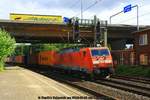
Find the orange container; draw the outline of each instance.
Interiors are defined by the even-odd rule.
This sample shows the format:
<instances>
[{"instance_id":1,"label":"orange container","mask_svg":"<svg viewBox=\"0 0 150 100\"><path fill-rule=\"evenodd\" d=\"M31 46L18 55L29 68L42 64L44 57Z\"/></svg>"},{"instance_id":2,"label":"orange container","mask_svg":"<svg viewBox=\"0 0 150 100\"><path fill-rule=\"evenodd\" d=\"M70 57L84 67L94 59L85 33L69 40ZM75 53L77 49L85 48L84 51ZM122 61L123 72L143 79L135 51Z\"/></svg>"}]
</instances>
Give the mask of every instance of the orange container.
<instances>
[{"instance_id":1,"label":"orange container","mask_svg":"<svg viewBox=\"0 0 150 100\"><path fill-rule=\"evenodd\" d=\"M23 56L19 55L20 56L16 56L15 59L15 63L20 63L18 64L23 63Z\"/></svg>"},{"instance_id":2,"label":"orange container","mask_svg":"<svg viewBox=\"0 0 150 100\"><path fill-rule=\"evenodd\" d=\"M54 65L54 64L56 60L55 55L56 57L56 52L54 51L43 51L39 53L39 59L38 57L39 61L38 63L41 65Z\"/></svg>"},{"instance_id":3,"label":"orange container","mask_svg":"<svg viewBox=\"0 0 150 100\"><path fill-rule=\"evenodd\" d=\"M37 54L32 54L28 56L27 63L29 64L38 65L38 59L39 55Z\"/></svg>"}]
</instances>

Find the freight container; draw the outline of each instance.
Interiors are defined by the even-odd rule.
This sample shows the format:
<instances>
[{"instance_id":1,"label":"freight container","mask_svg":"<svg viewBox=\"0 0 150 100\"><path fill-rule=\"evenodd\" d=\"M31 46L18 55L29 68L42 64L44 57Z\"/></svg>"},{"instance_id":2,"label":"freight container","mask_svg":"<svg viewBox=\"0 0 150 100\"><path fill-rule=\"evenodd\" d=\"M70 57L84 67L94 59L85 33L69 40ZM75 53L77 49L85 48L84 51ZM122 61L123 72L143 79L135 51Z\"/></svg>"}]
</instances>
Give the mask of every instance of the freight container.
<instances>
[{"instance_id":1,"label":"freight container","mask_svg":"<svg viewBox=\"0 0 150 100\"><path fill-rule=\"evenodd\" d=\"M56 52L54 51L43 51L39 53L39 60L38 58L39 62L38 61L39 65L54 65L56 61L55 56L56 56Z\"/></svg>"},{"instance_id":2,"label":"freight container","mask_svg":"<svg viewBox=\"0 0 150 100\"><path fill-rule=\"evenodd\" d=\"M22 64L24 60L23 57L24 56L18 55L20 56L15 56L15 63L20 64Z\"/></svg>"},{"instance_id":3,"label":"freight container","mask_svg":"<svg viewBox=\"0 0 150 100\"><path fill-rule=\"evenodd\" d=\"M25 59L28 61L26 63L29 65L38 65L38 59L39 55L37 54L30 54L32 55L27 55Z\"/></svg>"}]
</instances>

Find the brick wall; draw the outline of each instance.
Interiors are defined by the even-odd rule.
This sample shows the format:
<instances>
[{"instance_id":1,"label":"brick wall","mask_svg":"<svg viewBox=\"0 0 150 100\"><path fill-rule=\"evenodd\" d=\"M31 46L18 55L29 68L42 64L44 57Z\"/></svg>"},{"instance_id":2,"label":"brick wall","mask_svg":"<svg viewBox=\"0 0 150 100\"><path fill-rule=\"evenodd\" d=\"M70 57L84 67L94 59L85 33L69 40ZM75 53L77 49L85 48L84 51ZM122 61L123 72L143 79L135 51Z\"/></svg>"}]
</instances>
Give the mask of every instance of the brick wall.
<instances>
[{"instance_id":1,"label":"brick wall","mask_svg":"<svg viewBox=\"0 0 150 100\"><path fill-rule=\"evenodd\" d=\"M138 32L133 33L135 41L134 42L134 47L136 54L135 56L136 60L136 64L141 65L150 65L150 29L145 29L147 30L143 30ZM140 36L145 35L143 34L147 34L147 44L145 45L140 45Z\"/></svg>"},{"instance_id":2,"label":"brick wall","mask_svg":"<svg viewBox=\"0 0 150 100\"><path fill-rule=\"evenodd\" d=\"M113 58L114 66L121 65L135 65L135 53L133 49L129 49L127 50L112 50L111 53Z\"/></svg>"}]
</instances>

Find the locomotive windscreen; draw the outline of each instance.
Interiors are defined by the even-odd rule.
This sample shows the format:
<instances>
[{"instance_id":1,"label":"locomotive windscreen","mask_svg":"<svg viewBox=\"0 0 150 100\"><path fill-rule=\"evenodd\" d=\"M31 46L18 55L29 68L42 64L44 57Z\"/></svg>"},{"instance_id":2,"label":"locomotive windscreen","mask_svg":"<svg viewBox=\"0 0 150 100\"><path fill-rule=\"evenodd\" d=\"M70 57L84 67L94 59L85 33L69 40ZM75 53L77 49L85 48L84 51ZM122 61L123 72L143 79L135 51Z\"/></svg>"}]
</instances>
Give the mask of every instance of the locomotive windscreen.
<instances>
[{"instance_id":1,"label":"locomotive windscreen","mask_svg":"<svg viewBox=\"0 0 150 100\"><path fill-rule=\"evenodd\" d=\"M103 49L99 50L100 49L93 49L92 51L91 49L92 56L105 56L109 55L109 51L107 49Z\"/></svg>"}]
</instances>

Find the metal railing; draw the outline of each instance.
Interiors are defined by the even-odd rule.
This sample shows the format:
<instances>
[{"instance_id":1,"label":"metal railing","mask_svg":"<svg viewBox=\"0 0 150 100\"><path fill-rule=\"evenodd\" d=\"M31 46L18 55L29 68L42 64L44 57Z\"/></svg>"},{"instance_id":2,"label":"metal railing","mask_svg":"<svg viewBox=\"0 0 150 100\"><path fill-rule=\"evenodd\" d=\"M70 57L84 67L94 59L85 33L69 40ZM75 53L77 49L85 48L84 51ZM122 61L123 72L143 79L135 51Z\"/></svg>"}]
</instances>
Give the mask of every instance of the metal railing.
<instances>
[{"instance_id":1,"label":"metal railing","mask_svg":"<svg viewBox=\"0 0 150 100\"><path fill-rule=\"evenodd\" d=\"M80 26L90 26L95 25L94 20L92 19L78 19L75 18L71 19L72 21L73 24L77 19L78 21ZM100 25L102 28L107 27L107 21L105 20L100 20Z\"/></svg>"}]
</instances>

